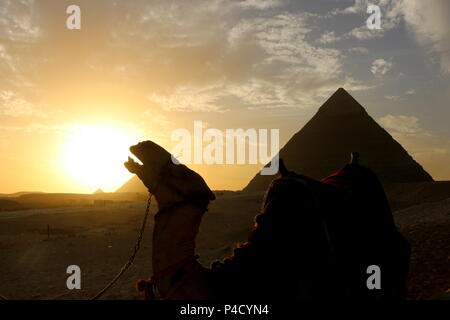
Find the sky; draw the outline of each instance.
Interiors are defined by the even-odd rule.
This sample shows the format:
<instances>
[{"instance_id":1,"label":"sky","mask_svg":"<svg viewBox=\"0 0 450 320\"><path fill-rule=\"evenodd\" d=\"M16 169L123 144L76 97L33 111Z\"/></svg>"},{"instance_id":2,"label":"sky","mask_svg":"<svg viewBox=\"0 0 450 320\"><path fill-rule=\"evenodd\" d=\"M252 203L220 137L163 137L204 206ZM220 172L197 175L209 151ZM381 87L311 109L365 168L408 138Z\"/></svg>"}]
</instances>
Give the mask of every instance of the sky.
<instances>
[{"instance_id":1,"label":"sky","mask_svg":"<svg viewBox=\"0 0 450 320\"><path fill-rule=\"evenodd\" d=\"M371 30L366 26L368 1L220 0L197 1L105 0L0 0L0 194L21 191L74 192L113 191L131 177L122 164L129 153L128 146L142 140L150 139L169 149L174 145L170 134L181 127L193 131L194 120L201 120L205 128L279 129L281 147L312 117L323 102L340 86L349 91L384 128L437 180L450 180L450 2L446 0L390 0L369 1L381 8L381 30ZM242 189L260 168L258 164L192 165L205 179L212 189ZM66 25L68 5L78 5L81 11L81 30L69 30Z\"/></svg>"}]
</instances>

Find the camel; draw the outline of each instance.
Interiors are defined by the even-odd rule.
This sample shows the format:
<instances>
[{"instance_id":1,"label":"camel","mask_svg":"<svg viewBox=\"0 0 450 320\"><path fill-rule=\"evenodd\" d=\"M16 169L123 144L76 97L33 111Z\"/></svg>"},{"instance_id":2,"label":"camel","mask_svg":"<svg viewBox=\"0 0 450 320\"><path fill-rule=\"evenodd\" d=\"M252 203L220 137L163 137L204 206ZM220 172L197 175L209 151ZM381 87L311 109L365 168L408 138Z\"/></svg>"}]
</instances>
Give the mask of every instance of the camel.
<instances>
[{"instance_id":1,"label":"camel","mask_svg":"<svg viewBox=\"0 0 450 320\"><path fill-rule=\"evenodd\" d=\"M371 261L369 256L359 253L361 246L357 239L350 239L353 234L363 237L363 233L354 233L349 218L357 220L354 215L347 213L349 199L356 190L348 190L345 180L349 176L355 176L356 182L362 175L373 177L358 165L358 153L352 154L352 161L337 175L331 175L325 183L287 170L281 158L279 164L280 178L274 180L266 192L261 211L255 218L255 226L247 241L237 245L232 256L222 262L216 261L209 269L199 263L195 254L195 241L203 215L215 196L201 176L184 165L176 162L169 152L154 142L146 141L130 147L130 151L143 163L138 163L129 157L124 167L139 177L158 203L158 211L154 218L152 263L154 275L149 283L141 282L140 289L146 291L146 298L154 299L153 286L163 300L210 300L227 298L280 299L318 299L336 297L348 298L361 297L369 299L404 298L405 280L409 261L408 248L393 225L390 209L386 207L384 191L380 190L376 180L365 190L363 184L358 184L358 189L376 193L382 203L376 208L386 211L386 221L372 228L366 223L367 234L377 236L380 229L382 235L373 241L394 241L397 246L387 243L383 250L390 247L396 248L388 257L389 261L384 265L386 256L375 250L377 259ZM366 273L361 275L361 261L368 263L378 262L393 272L389 273L391 278L399 278L398 282L384 290L383 294L369 292L361 283L367 279ZM401 262L394 261L393 265L402 267L391 269L391 260L398 256L398 252L403 253ZM341 222L333 215L334 211L344 218ZM369 195L363 201L371 200Z\"/></svg>"},{"instance_id":2,"label":"camel","mask_svg":"<svg viewBox=\"0 0 450 320\"><path fill-rule=\"evenodd\" d=\"M137 175L155 198L158 204L158 212L155 216L155 221L153 233L152 253L153 281L161 297L165 299L187 299L200 300L207 299L209 295L203 268L195 259L195 239L203 216L210 201L214 200L215 196L200 175L181 164L174 164L170 153L158 145L150 141L146 141L130 147L130 151L144 164L139 164L129 157L125 165L130 172ZM184 274L181 279L177 279L177 274L184 269Z\"/></svg>"}]
</instances>

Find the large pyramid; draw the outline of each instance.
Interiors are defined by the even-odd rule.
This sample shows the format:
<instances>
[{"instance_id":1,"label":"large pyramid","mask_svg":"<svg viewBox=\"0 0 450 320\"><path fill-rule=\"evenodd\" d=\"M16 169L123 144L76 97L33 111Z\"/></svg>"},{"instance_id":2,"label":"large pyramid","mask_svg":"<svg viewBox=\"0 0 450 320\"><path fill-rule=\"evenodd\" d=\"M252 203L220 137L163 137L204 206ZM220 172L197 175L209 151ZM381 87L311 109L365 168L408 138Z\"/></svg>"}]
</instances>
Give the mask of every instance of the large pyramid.
<instances>
[{"instance_id":1,"label":"large pyramid","mask_svg":"<svg viewBox=\"0 0 450 320\"><path fill-rule=\"evenodd\" d=\"M300 173L319 179L323 178L341 168L348 162L351 151L358 151L361 155L362 163L369 167L377 173L382 182L410 182L433 181L432 177L415 161L397 141L370 117L363 107L343 88L339 88L319 109L312 119L298 132L294 135L280 151L280 157L284 159L288 169ZM248 191L265 190L270 182L274 177L257 174L243 190Z\"/></svg>"}]
</instances>

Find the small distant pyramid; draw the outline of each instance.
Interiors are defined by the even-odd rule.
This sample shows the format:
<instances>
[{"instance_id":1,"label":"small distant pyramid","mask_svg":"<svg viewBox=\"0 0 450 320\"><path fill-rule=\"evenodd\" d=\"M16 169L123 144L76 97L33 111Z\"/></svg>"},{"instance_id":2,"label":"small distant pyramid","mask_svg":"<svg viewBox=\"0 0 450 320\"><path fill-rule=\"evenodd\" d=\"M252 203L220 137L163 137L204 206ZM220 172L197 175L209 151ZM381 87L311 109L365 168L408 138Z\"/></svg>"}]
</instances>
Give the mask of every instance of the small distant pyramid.
<instances>
[{"instance_id":1,"label":"small distant pyramid","mask_svg":"<svg viewBox=\"0 0 450 320\"><path fill-rule=\"evenodd\" d=\"M96 190L93 194L102 194L105 192L100 188Z\"/></svg>"},{"instance_id":2,"label":"small distant pyramid","mask_svg":"<svg viewBox=\"0 0 450 320\"><path fill-rule=\"evenodd\" d=\"M280 151L280 157L284 159L288 169L314 178L321 179L341 168L349 161L350 153L355 150L361 154L362 163L376 172L381 181L387 183L433 181L432 177L425 171L387 131L382 128L346 90L339 88L319 109L312 119L298 132L292 137ZM243 190L250 191L265 190L275 176L263 176L258 173Z\"/></svg>"}]
</instances>

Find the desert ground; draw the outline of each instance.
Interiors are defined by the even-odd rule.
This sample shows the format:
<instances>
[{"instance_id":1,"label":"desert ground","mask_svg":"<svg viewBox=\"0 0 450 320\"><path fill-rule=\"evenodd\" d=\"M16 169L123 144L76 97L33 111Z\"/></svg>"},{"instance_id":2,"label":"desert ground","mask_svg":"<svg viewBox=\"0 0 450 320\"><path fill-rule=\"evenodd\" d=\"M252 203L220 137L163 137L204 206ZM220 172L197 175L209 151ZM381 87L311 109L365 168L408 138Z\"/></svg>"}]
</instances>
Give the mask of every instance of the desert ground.
<instances>
[{"instance_id":1,"label":"desert ground","mask_svg":"<svg viewBox=\"0 0 450 320\"><path fill-rule=\"evenodd\" d=\"M106 203L100 206L84 205L9 211L0 211L0 294L10 299L90 299L111 280L130 256L143 218L146 202L141 200L132 202ZM450 241L448 237L450 229L450 197L407 206L403 200L401 205L395 205L403 208L394 212L396 223L399 229L412 245L411 269L409 279L409 299L436 299L450 287L450 270L449 265ZM263 193L217 192L217 198L211 205L203 220L197 244L200 262L207 266L216 259L221 259L230 254L235 243L245 240L253 224L253 218L259 210ZM134 263L116 284L104 295L101 299L143 299L134 289L136 280L149 277L151 273L151 235L156 208L153 202L142 245ZM66 268L70 265L79 265L82 275L81 290L68 290L66 286Z\"/></svg>"}]
</instances>

